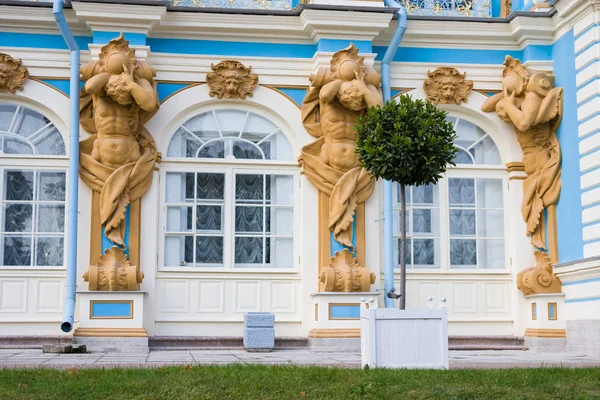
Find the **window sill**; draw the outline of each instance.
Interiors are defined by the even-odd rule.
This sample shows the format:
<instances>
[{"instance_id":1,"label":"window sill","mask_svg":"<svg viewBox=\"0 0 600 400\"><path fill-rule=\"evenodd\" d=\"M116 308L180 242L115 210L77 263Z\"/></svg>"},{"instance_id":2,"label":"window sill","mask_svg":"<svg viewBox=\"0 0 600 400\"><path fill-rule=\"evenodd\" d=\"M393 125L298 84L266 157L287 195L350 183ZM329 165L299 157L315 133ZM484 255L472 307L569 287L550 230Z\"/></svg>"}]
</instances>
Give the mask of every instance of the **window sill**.
<instances>
[{"instance_id":1,"label":"window sill","mask_svg":"<svg viewBox=\"0 0 600 400\"><path fill-rule=\"evenodd\" d=\"M415 270L407 269L407 275L434 275L438 274L449 275L510 275L512 271L505 269L456 269L452 270L438 269L425 269ZM394 275L400 275L400 269L394 269Z\"/></svg>"},{"instance_id":2,"label":"window sill","mask_svg":"<svg viewBox=\"0 0 600 400\"><path fill-rule=\"evenodd\" d=\"M299 274L301 269L291 268L220 268L213 268L191 267L186 268L178 267L160 267L158 270L159 273L205 273L207 274L212 273L235 274Z\"/></svg>"},{"instance_id":3,"label":"window sill","mask_svg":"<svg viewBox=\"0 0 600 400\"><path fill-rule=\"evenodd\" d=\"M4 272L8 272L31 271L66 271L66 266L52 266L48 267L38 266L25 266L21 267L17 266L0 266L0 271Z\"/></svg>"}]
</instances>

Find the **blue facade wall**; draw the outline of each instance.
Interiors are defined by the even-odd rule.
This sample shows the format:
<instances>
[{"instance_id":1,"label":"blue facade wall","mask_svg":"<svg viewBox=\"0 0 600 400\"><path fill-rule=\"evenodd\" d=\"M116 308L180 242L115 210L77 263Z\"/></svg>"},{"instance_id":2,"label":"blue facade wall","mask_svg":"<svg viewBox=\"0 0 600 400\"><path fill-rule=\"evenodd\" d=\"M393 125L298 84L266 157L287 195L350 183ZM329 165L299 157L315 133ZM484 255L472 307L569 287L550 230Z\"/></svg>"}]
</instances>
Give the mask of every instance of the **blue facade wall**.
<instances>
[{"instance_id":1,"label":"blue facade wall","mask_svg":"<svg viewBox=\"0 0 600 400\"><path fill-rule=\"evenodd\" d=\"M558 137L562 152L562 191L557 207L557 215L559 250L559 263L568 262L583 259L582 209L581 198L579 156L578 125L577 116L577 96L574 41L573 31L569 31L552 46L552 59L554 63L555 85L564 88L564 112L562 121L558 130Z\"/></svg>"}]
</instances>

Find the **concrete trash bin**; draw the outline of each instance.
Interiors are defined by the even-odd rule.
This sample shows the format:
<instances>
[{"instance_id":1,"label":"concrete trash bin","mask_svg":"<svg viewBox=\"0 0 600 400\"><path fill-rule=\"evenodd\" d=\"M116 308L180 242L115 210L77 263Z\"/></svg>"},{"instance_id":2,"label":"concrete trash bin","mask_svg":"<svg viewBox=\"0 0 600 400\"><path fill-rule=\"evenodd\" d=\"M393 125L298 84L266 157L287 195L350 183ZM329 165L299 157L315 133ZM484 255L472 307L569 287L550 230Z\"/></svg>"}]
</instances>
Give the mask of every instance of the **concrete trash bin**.
<instances>
[{"instance_id":1,"label":"concrete trash bin","mask_svg":"<svg viewBox=\"0 0 600 400\"><path fill-rule=\"evenodd\" d=\"M271 352L274 348L275 333L274 329L275 317L273 313L261 312L250 312L244 314L244 330L243 343L247 351L252 352Z\"/></svg>"}]
</instances>

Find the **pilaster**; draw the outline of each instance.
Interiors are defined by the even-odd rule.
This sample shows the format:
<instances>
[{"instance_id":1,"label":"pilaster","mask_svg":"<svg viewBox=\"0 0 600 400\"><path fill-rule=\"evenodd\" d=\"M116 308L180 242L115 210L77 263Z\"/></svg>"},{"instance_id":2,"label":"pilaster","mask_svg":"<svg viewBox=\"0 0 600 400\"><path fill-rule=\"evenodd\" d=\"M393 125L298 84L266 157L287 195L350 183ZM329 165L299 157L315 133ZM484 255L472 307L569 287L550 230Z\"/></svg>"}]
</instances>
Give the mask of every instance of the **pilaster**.
<instances>
[{"instance_id":1,"label":"pilaster","mask_svg":"<svg viewBox=\"0 0 600 400\"><path fill-rule=\"evenodd\" d=\"M583 232L583 257L586 258L600 255L600 193L600 24L600 0L587 0L571 7L566 14L572 22L574 37L575 62L577 94L577 129L579 141L579 168L581 175L580 185L582 192L581 196Z\"/></svg>"}]
</instances>

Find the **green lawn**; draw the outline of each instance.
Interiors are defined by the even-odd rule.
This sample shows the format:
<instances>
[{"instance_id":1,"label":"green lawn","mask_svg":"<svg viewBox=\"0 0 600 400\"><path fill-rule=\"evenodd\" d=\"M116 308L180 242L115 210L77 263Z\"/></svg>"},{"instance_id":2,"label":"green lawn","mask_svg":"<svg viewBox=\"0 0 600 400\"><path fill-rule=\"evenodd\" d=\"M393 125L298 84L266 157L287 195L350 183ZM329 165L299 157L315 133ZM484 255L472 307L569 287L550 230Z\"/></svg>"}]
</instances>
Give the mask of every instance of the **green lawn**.
<instances>
[{"instance_id":1,"label":"green lawn","mask_svg":"<svg viewBox=\"0 0 600 400\"><path fill-rule=\"evenodd\" d=\"M600 398L600 369L559 369L465 370L442 371L368 370L307 367L256 366L231 365L223 366L170 367L159 369L120 369L94 370L86 369L66 371L48 370L0 370L0 399L168 399L242 399L246 400L267 399L480 399L581 399Z\"/></svg>"}]
</instances>

